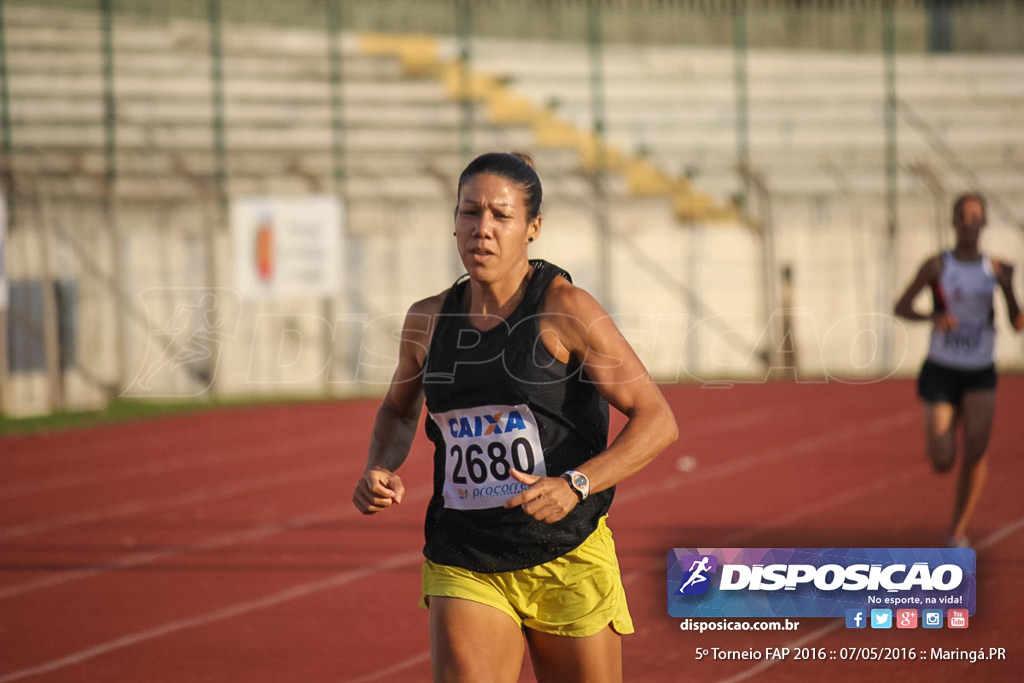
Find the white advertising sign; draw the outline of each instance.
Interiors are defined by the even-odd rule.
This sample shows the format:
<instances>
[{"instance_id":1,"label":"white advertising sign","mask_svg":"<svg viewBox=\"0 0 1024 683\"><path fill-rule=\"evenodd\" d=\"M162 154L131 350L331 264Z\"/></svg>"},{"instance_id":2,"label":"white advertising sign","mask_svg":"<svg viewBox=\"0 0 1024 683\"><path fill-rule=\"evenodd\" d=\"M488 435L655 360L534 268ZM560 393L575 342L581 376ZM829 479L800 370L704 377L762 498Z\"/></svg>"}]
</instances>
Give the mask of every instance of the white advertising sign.
<instances>
[{"instance_id":1,"label":"white advertising sign","mask_svg":"<svg viewBox=\"0 0 1024 683\"><path fill-rule=\"evenodd\" d=\"M7 229L6 198L0 195L0 311L8 309L8 279L6 265L6 258L7 242L6 237Z\"/></svg>"},{"instance_id":2,"label":"white advertising sign","mask_svg":"<svg viewBox=\"0 0 1024 683\"><path fill-rule=\"evenodd\" d=\"M329 196L308 196L292 198L272 197L237 198L231 204L231 227L235 285L243 298L261 300L333 296L339 287L342 249L342 204L337 198Z\"/></svg>"}]
</instances>

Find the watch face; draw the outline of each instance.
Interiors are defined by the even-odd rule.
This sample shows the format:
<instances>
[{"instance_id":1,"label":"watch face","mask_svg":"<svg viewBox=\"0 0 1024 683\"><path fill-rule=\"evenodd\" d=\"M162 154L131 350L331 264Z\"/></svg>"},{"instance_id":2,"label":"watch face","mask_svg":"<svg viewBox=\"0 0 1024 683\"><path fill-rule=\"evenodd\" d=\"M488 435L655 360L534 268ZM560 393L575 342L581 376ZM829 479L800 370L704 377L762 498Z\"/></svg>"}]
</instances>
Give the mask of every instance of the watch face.
<instances>
[{"instance_id":1,"label":"watch face","mask_svg":"<svg viewBox=\"0 0 1024 683\"><path fill-rule=\"evenodd\" d=\"M589 482L586 476L580 473L572 475L573 485L580 490L585 490L589 487Z\"/></svg>"}]
</instances>

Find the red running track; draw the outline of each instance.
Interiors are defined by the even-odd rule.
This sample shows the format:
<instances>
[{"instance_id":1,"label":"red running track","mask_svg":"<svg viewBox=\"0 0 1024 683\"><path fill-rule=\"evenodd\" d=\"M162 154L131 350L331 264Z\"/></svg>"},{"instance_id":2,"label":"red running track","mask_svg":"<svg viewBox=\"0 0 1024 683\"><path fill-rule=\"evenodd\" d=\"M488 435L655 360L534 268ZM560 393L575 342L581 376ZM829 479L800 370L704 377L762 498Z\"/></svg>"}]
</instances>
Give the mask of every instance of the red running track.
<instances>
[{"instance_id":1,"label":"red running track","mask_svg":"<svg viewBox=\"0 0 1024 683\"><path fill-rule=\"evenodd\" d=\"M402 473L410 493L402 506L370 519L356 513L349 496L364 462L375 402L334 402L228 410L40 436L3 438L0 448L0 681L317 682L429 681L426 612L417 608L422 520L429 489L429 448L421 434ZM665 608L666 553L672 547L930 547L942 544L952 498L953 477L932 474L922 455L922 419L911 382L736 385L730 388L664 387L680 422L682 438L652 465L620 486L610 517L637 632L623 641L627 681L914 681L1024 681L1024 545L1023 376L1003 376L998 390L996 423L991 446L991 477L972 529L978 555L978 608L967 630L847 630L840 619L801 619L797 631L685 632ZM983 662L795 660L793 653L785 661L695 659L698 648L760 654L774 646L838 652L858 647L973 650L1005 647L1006 660ZM691 472L678 467L686 455L697 461ZM534 680L527 664L521 680Z\"/></svg>"}]
</instances>

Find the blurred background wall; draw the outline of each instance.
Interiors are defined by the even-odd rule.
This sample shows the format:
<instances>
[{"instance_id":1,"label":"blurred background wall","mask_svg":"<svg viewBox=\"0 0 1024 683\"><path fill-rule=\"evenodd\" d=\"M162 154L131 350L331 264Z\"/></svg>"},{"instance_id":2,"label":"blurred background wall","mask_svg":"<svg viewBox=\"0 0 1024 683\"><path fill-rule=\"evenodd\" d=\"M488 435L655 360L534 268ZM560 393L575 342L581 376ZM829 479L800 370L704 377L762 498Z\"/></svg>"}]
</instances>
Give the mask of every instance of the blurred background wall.
<instances>
[{"instance_id":1,"label":"blurred background wall","mask_svg":"<svg viewBox=\"0 0 1024 683\"><path fill-rule=\"evenodd\" d=\"M513 149L533 153L545 188L544 231L533 253L563 266L610 311L659 382L725 383L776 380L866 382L915 373L926 348L928 326L904 324L890 314L895 299L926 256L951 245L950 204L962 190L981 190L990 204L983 247L1017 265L1016 291L1024 291L1024 7L1021 1L377 0L1 0L0 5L0 188L5 196L0 246L0 412L10 416L95 408L119 396L173 400L261 396L357 396L381 394L393 370L398 331L410 303L447 287L461 272L450 231L458 172L478 152ZM1024 342L1011 333L998 300L999 363L1007 371L1024 369Z\"/></svg>"}]
</instances>

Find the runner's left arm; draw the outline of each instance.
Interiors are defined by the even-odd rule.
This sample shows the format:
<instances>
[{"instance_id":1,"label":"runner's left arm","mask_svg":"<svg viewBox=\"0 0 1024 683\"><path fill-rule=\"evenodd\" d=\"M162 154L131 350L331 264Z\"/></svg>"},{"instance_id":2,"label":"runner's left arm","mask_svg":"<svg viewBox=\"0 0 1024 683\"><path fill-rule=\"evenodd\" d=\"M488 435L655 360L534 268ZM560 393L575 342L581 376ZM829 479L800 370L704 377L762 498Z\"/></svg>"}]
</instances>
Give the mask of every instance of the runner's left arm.
<instances>
[{"instance_id":1,"label":"runner's left arm","mask_svg":"<svg viewBox=\"0 0 1024 683\"><path fill-rule=\"evenodd\" d=\"M1007 311L1010 323L1016 331L1024 330L1024 318L1014 292L1013 285L1013 279L1014 269L1012 265L1005 262L997 261L996 273L998 282L1003 293L1007 307Z\"/></svg>"},{"instance_id":2,"label":"runner's left arm","mask_svg":"<svg viewBox=\"0 0 1024 683\"><path fill-rule=\"evenodd\" d=\"M545 315L541 327L542 341L563 363L574 357L580 361L588 378L607 401L628 418L624 427L607 449L577 468L590 478L590 493L596 493L608 489L639 471L678 438L678 429L674 415L664 396L609 315L590 294L564 281L555 280L545 302ZM515 473L516 478L529 486L528 490L510 499L506 507L522 506L524 511L543 521L554 522L564 517L579 501L565 480L558 476L541 478Z\"/></svg>"}]
</instances>

